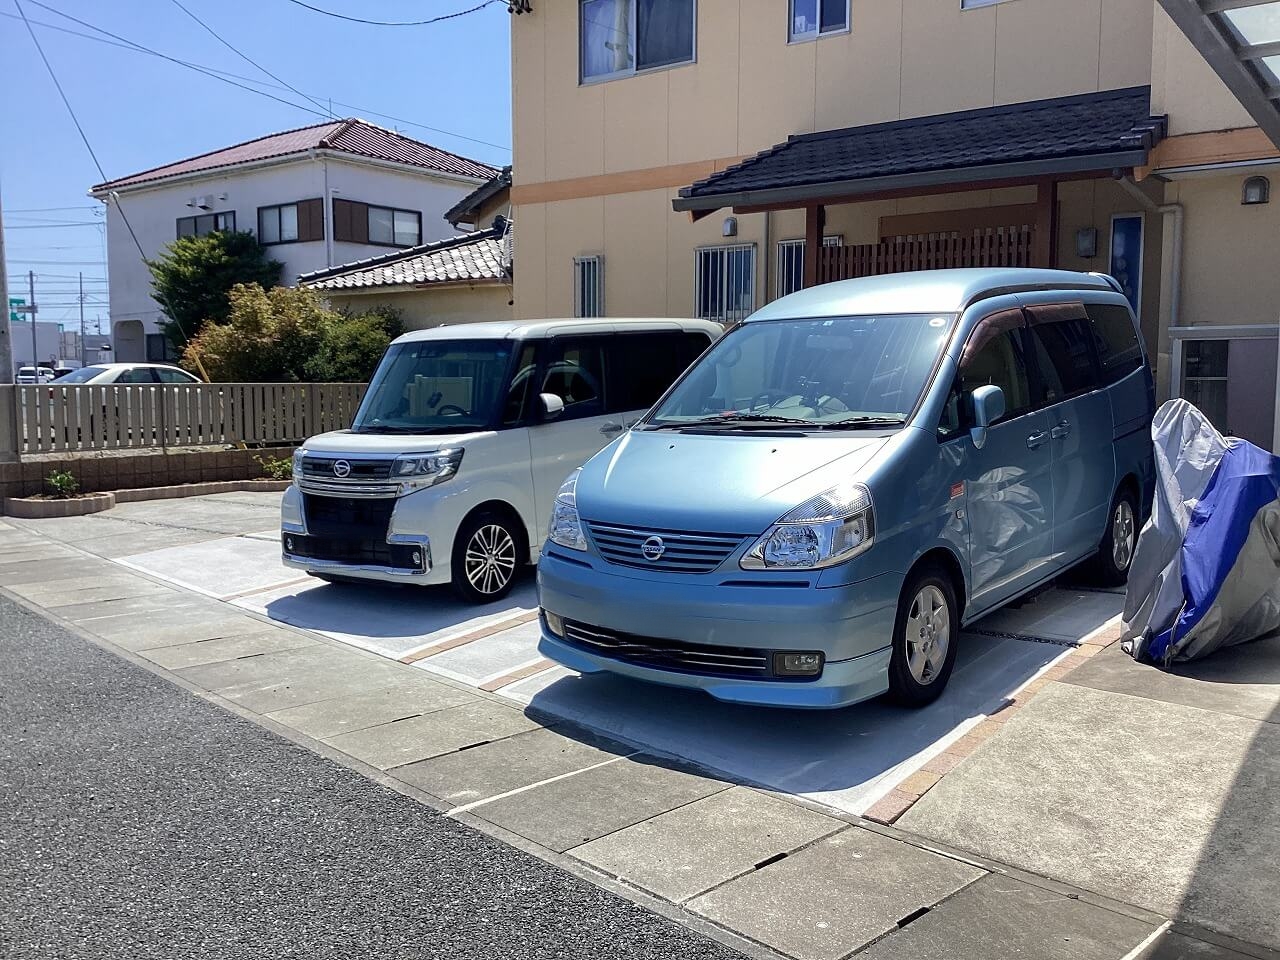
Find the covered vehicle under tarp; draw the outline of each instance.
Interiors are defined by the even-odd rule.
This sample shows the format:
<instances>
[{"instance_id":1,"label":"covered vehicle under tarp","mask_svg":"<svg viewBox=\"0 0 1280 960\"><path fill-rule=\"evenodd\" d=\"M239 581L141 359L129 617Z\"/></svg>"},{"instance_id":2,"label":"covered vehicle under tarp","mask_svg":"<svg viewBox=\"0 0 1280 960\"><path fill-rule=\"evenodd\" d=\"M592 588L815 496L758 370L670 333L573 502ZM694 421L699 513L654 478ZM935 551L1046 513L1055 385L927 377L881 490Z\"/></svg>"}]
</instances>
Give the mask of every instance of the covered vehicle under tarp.
<instances>
[{"instance_id":1,"label":"covered vehicle under tarp","mask_svg":"<svg viewBox=\"0 0 1280 960\"><path fill-rule=\"evenodd\" d=\"M1158 409L1152 424L1157 477L1152 515L1141 534L1130 571L1124 614L1123 648L1136 658L1168 667L1176 662L1198 659L1222 647L1247 642L1280 630L1280 459L1246 441L1222 436L1199 410L1185 400L1171 400Z\"/></svg>"}]
</instances>

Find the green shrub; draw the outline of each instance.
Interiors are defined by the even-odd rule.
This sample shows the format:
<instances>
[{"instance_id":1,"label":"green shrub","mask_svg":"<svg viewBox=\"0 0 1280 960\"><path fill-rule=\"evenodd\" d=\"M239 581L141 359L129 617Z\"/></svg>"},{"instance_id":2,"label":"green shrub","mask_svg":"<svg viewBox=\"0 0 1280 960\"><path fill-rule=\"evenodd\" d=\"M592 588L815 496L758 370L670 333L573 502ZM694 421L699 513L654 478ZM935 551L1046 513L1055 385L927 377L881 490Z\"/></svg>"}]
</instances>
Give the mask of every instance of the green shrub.
<instances>
[{"instance_id":1,"label":"green shrub","mask_svg":"<svg viewBox=\"0 0 1280 960\"><path fill-rule=\"evenodd\" d=\"M53 470L47 479L47 483L53 492L53 496L64 499L73 497L79 489L79 484L72 472L68 470Z\"/></svg>"},{"instance_id":2,"label":"green shrub","mask_svg":"<svg viewBox=\"0 0 1280 960\"><path fill-rule=\"evenodd\" d=\"M255 461L259 463L262 468L264 477L271 480L288 480L292 478L292 458L280 458L268 456L266 457L254 457Z\"/></svg>"}]
</instances>

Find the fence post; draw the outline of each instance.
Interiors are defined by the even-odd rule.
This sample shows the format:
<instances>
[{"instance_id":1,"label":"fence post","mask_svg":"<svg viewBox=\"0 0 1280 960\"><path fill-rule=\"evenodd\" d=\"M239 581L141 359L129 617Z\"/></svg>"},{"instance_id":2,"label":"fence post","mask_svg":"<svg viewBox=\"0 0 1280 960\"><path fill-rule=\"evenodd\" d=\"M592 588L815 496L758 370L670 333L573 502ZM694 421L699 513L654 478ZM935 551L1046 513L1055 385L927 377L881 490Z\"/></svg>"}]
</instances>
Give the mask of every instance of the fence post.
<instances>
[{"instance_id":1,"label":"fence post","mask_svg":"<svg viewBox=\"0 0 1280 960\"><path fill-rule=\"evenodd\" d=\"M15 385L0 386L0 462L10 462L18 460L21 445L16 390Z\"/></svg>"},{"instance_id":2,"label":"fence post","mask_svg":"<svg viewBox=\"0 0 1280 960\"><path fill-rule=\"evenodd\" d=\"M166 397L163 391L155 391L158 395L160 411L160 429L161 445L162 449L167 451L168 441L168 409L169 405ZM151 397L143 399L157 399L156 394Z\"/></svg>"}]
</instances>

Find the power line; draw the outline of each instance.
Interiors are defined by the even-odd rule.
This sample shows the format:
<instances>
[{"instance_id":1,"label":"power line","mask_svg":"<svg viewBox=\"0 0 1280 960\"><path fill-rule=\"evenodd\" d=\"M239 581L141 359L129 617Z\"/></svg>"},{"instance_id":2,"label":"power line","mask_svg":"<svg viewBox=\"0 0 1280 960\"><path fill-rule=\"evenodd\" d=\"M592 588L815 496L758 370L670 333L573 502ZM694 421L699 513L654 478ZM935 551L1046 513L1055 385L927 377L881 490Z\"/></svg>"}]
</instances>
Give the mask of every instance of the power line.
<instances>
[{"instance_id":1,"label":"power line","mask_svg":"<svg viewBox=\"0 0 1280 960\"><path fill-rule=\"evenodd\" d=\"M320 14L347 21L369 25L386 26L417 26L428 25L461 17L478 11L500 0L488 0L476 6L450 14L441 15L433 18L416 21L379 21L350 16L320 8L300 0L289 0L289 2Z\"/></svg>"},{"instance_id":2,"label":"power line","mask_svg":"<svg viewBox=\"0 0 1280 960\"><path fill-rule=\"evenodd\" d=\"M109 32L39 3L43 8L121 42L81 32L43 21L29 20L33 25L121 49L156 57L228 83L238 88L314 114L314 111L289 101L274 97L261 90L232 82L238 80L275 89L284 89L251 77L170 56ZM370 108L333 99L334 105L348 108L362 114L388 120L457 139L490 147L509 153L511 146L473 137L406 118L386 114ZM0 11L0 16L16 20L23 19L16 15ZM67 209L93 209L87 207ZM304 93L309 100L314 98Z\"/></svg>"},{"instance_id":3,"label":"power line","mask_svg":"<svg viewBox=\"0 0 1280 960\"><path fill-rule=\"evenodd\" d=\"M298 90L278 76L259 64L226 40L178 0L170 1L186 14L222 44L242 59L261 72L284 86L294 93L309 101L321 110L326 110L325 106L317 100ZM327 111L329 116L334 116L331 109Z\"/></svg>"}]
</instances>

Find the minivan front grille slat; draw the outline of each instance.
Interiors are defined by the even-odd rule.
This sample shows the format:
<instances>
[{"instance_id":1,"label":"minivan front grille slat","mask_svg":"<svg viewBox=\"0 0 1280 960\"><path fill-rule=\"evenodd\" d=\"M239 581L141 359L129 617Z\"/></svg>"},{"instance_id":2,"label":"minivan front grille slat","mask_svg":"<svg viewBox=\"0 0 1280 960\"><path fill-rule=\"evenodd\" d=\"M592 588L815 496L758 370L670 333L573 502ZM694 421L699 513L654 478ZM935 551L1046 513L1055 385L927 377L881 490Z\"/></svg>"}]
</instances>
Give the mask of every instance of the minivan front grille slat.
<instances>
[{"instance_id":1,"label":"minivan front grille slat","mask_svg":"<svg viewBox=\"0 0 1280 960\"><path fill-rule=\"evenodd\" d=\"M695 574L712 572L738 549L747 538L746 534L723 534L701 533L634 527L587 521L586 526L600 556L607 562L623 566L674 573ZM644 555L643 545L653 537L661 538L663 549L659 558L651 560Z\"/></svg>"},{"instance_id":2,"label":"minivan front grille slat","mask_svg":"<svg viewBox=\"0 0 1280 960\"><path fill-rule=\"evenodd\" d=\"M769 651L748 648L723 647L644 637L615 632L570 621L564 621L564 640L598 655L638 665L704 675L768 679L771 675Z\"/></svg>"}]
</instances>

